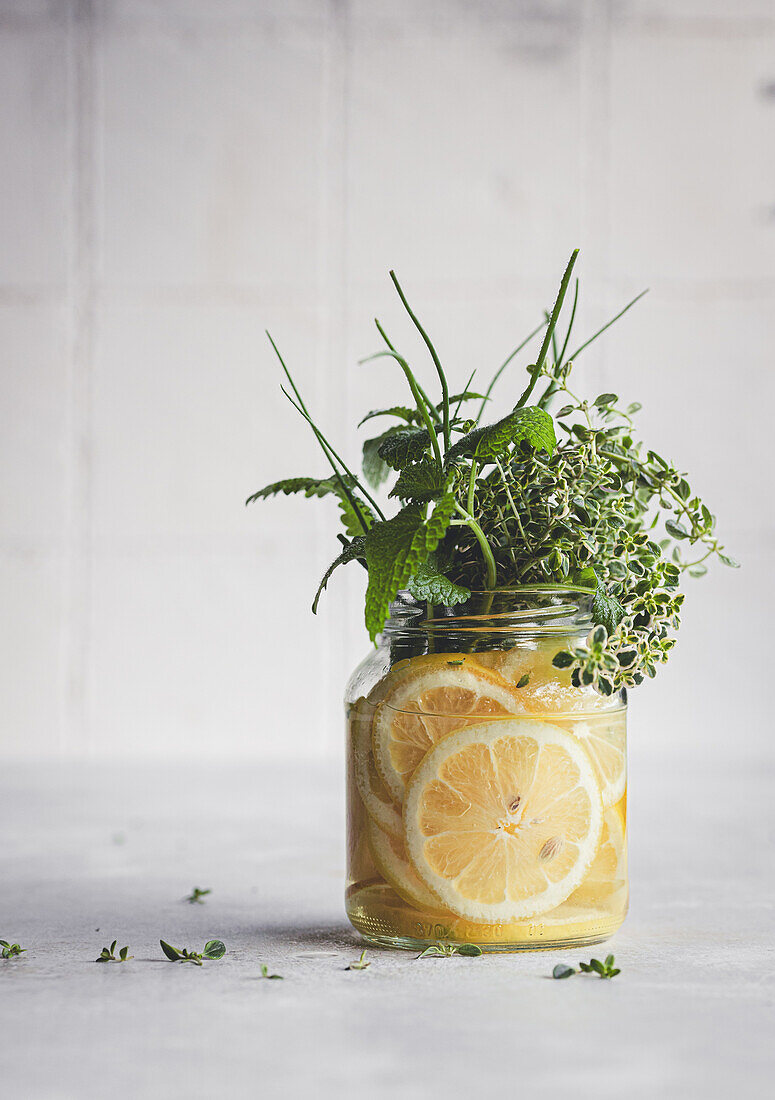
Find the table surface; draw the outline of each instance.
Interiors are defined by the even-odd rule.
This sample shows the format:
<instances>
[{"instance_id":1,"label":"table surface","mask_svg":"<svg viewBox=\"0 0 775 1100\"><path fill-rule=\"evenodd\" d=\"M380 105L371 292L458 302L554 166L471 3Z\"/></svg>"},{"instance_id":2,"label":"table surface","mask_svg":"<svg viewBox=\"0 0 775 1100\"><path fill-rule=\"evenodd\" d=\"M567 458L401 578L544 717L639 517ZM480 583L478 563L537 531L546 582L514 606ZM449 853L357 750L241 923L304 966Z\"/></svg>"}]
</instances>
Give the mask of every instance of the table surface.
<instances>
[{"instance_id":1,"label":"table surface","mask_svg":"<svg viewBox=\"0 0 775 1100\"><path fill-rule=\"evenodd\" d=\"M772 771L693 761L659 765L637 760L630 795L632 903L629 919L609 945L623 971L613 982L590 977L551 980L553 964L589 957L590 950L422 960L405 953L371 949L369 970L346 971L360 949L342 910L343 844L342 783L333 765L129 765L5 766L0 773L0 935L29 948L20 959L0 962L0 1095L11 1100L339 1096L420 1098L445 1096L613 1097L768 1096L775 1059L773 936L775 824ZM201 967L167 963L158 939L194 948L215 937L225 940L228 954ZM93 963L100 949L115 938L135 957L124 965ZM195 884L213 890L202 905L182 900ZM285 980L260 980L260 963Z\"/></svg>"}]
</instances>

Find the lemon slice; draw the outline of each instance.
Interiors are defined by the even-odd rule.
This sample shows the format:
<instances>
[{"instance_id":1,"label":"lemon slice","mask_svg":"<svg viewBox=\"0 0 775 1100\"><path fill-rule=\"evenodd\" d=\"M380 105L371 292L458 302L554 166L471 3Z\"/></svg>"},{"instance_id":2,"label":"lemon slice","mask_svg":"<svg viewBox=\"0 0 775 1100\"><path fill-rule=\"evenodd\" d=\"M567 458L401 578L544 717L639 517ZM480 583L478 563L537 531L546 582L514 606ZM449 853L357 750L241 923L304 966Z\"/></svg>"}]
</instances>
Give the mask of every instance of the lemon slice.
<instances>
[{"instance_id":1,"label":"lemon slice","mask_svg":"<svg viewBox=\"0 0 775 1100\"><path fill-rule=\"evenodd\" d=\"M561 637L549 640L543 640L539 643L526 641L524 646L503 650L495 650L475 654L476 659L485 667L495 672L516 688L521 707L524 711L538 715L556 715L572 713L598 712L611 707L611 700L601 695L591 687L573 687L569 670L556 668L552 662L556 653L568 647L569 639Z\"/></svg>"},{"instance_id":2,"label":"lemon slice","mask_svg":"<svg viewBox=\"0 0 775 1100\"><path fill-rule=\"evenodd\" d=\"M481 667L476 660L462 655L448 655L447 661L424 664L402 676L385 695L375 714L372 738L377 769L393 799L401 804L406 783L428 750L442 738L454 730L479 722L484 718L513 715L522 711L515 692L496 674Z\"/></svg>"},{"instance_id":3,"label":"lemon slice","mask_svg":"<svg viewBox=\"0 0 775 1100\"><path fill-rule=\"evenodd\" d=\"M600 788L603 805L606 809L618 802L625 792L626 782L626 712L623 709L561 724L583 744L592 762Z\"/></svg>"},{"instance_id":4,"label":"lemon slice","mask_svg":"<svg viewBox=\"0 0 775 1100\"><path fill-rule=\"evenodd\" d=\"M369 820L367 828L370 847L375 864L383 877L403 899L419 909L434 914L443 913L443 909L438 899L417 874L406 853L404 841L382 830L373 820Z\"/></svg>"},{"instance_id":5,"label":"lemon slice","mask_svg":"<svg viewBox=\"0 0 775 1100\"><path fill-rule=\"evenodd\" d=\"M407 853L422 879L453 913L478 923L509 922L545 913L562 903L583 881L596 854L602 827L602 807L596 779L589 758L579 742L557 726L531 719L506 719L464 728L451 733L430 750L416 770L405 795L404 820Z\"/></svg>"},{"instance_id":6,"label":"lemon slice","mask_svg":"<svg viewBox=\"0 0 775 1100\"><path fill-rule=\"evenodd\" d=\"M568 899L568 905L595 906L608 901L619 891L625 889L627 872L624 822L620 813L616 806L604 811L603 825L599 849L585 879Z\"/></svg>"},{"instance_id":7,"label":"lemon slice","mask_svg":"<svg viewBox=\"0 0 775 1100\"><path fill-rule=\"evenodd\" d=\"M383 829L392 835L401 838L403 834L403 825L401 815L386 788L375 766L372 749L371 732L373 708L365 699L359 699L352 708L350 718L351 728L354 778L361 799L370 817Z\"/></svg>"}]
</instances>

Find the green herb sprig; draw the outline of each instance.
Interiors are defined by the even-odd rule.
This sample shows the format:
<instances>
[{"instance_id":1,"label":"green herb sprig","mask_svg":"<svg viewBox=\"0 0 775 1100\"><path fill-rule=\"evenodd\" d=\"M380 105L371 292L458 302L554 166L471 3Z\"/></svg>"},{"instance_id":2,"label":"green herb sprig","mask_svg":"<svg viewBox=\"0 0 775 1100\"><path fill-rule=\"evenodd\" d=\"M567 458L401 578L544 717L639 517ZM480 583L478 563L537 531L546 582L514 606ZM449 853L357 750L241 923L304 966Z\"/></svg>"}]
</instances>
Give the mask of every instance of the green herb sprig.
<instances>
[{"instance_id":1,"label":"green herb sprig","mask_svg":"<svg viewBox=\"0 0 775 1100\"><path fill-rule=\"evenodd\" d=\"M11 943L4 940L0 940L0 958L8 960L14 958L19 957L22 953L27 951L27 949L23 948L17 943Z\"/></svg>"},{"instance_id":2,"label":"green herb sprig","mask_svg":"<svg viewBox=\"0 0 775 1100\"><path fill-rule=\"evenodd\" d=\"M202 952L190 951L186 948L178 949L160 939L160 945L166 957L172 962L189 962L199 966L203 966L203 959L216 960L222 958L226 952L226 948L221 940L211 940L206 943Z\"/></svg>"},{"instance_id":3,"label":"green herb sprig","mask_svg":"<svg viewBox=\"0 0 775 1100\"><path fill-rule=\"evenodd\" d=\"M580 963L578 970L566 964L557 964L553 969L552 976L556 979L566 979L578 973L595 973L602 979L612 979L622 971L614 966L615 960L613 955L609 955L603 962L597 959L591 959L589 963Z\"/></svg>"},{"instance_id":4,"label":"green herb sprig","mask_svg":"<svg viewBox=\"0 0 775 1100\"><path fill-rule=\"evenodd\" d=\"M114 955L117 943L115 939L109 947L103 947L102 951L95 961L100 963L109 962L125 962L134 957L128 955L129 947L125 946L119 950L118 956Z\"/></svg>"},{"instance_id":5,"label":"green herb sprig","mask_svg":"<svg viewBox=\"0 0 775 1100\"><path fill-rule=\"evenodd\" d=\"M346 968L347 970L358 971L365 970L371 965L370 960L366 960L366 950L364 949L361 953L358 960L350 963Z\"/></svg>"},{"instance_id":6,"label":"green herb sprig","mask_svg":"<svg viewBox=\"0 0 775 1100\"><path fill-rule=\"evenodd\" d=\"M567 669L572 683L609 695L654 676L673 648L684 596L679 587L682 576L701 577L712 559L737 568L716 534L716 519L678 467L639 439L634 425L639 402L622 403L614 392L588 398L576 390L573 374L579 356L643 297L645 290L570 352L579 299L579 281L575 278L570 314L562 320L577 258L576 249L567 264L552 310L498 368L482 395L471 390L472 374L461 391L452 395L440 355L392 271L391 280L410 319L425 344L440 385L440 401L427 395L409 362L376 321L384 348L361 362L392 360L405 378L412 403L371 410L360 423L387 417L389 426L363 443L362 479L345 463L315 422L275 342L269 338L291 388L285 394L312 431L332 472L326 477L296 477L273 483L248 497L248 503L281 493L337 499L345 533L337 535L342 548L324 575L313 602L313 612L335 569L356 560L368 571L364 623L372 640L382 631L392 601L404 590L422 607L455 608L469 599L473 590L555 585L588 593L593 626L584 642L557 652L556 667ZM527 383L502 418L483 423L495 387L519 353L540 333L541 345L533 361L527 364ZM397 512L387 516L373 494L393 478L387 500L397 502Z\"/></svg>"},{"instance_id":7,"label":"green herb sprig","mask_svg":"<svg viewBox=\"0 0 775 1100\"><path fill-rule=\"evenodd\" d=\"M192 891L193 892L184 899L191 904L204 904L204 898L213 892L210 888L205 889L201 889L195 886Z\"/></svg>"},{"instance_id":8,"label":"green herb sprig","mask_svg":"<svg viewBox=\"0 0 775 1100\"><path fill-rule=\"evenodd\" d=\"M457 944L448 944L440 941L427 947L416 959L421 959L427 957L451 957L457 955L469 957L477 957L482 955L482 950L477 945L469 943Z\"/></svg>"},{"instance_id":9,"label":"green herb sprig","mask_svg":"<svg viewBox=\"0 0 775 1100\"><path fill-rule=\"evenodd\" d=\"M268 966L265 964L260 964L260 970L261 972L259 976L260 979L272 980L283 980L283 976L276 974L270 974L268 971Z\"/></svg>"}]
</instances>

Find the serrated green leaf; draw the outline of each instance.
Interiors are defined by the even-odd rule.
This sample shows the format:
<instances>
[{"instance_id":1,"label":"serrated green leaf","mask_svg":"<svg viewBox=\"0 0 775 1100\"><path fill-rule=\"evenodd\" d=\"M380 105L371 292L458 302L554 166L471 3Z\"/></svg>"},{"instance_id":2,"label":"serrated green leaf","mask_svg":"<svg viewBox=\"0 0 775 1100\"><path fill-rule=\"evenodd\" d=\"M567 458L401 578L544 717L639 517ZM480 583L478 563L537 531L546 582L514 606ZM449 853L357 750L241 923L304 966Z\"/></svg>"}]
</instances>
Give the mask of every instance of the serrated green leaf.
<instances>
[{"instance_id":1,"label":"serrated green leaf","mask_svg":"<svg viewBox=\"0 0 775 1100\"><path fill-rule=\"evenodd\" d=\"M304 477L292 478L270 484L250 496L245 505L280 494L287 495L303 493L306 498L334 495L339 498L339 505L346 533L351 536L363 534L363 528L353 507L342 487L343 481L356 502L367 528L373 523L375 517L369 506L359 499L353 491L354 480L343 473L340 480L334 476L323 479Z\"/></svg>"},{"instance_id":2,"label":"serrated green leaf","mask_svg":"<svg viewBox=\"0 0 775 1100\"><path fill-rule=\"evenodd\" d=\"M205 958L213 960L222 958L226 952L226 948L223 942L219 940L211 940L206 943L204 947L203 954Z\"/></svg>"},{"instance_id":3,"label":"serrated green leaf","mask_svg":"<svg viewBox=\"0 0 775 1100\"><path fill-rule=\"evenodd\" d=\"M434 555L430 555L428 559L421 565L410 580L407 587L411 594L415 599L439 605L454 606L470 598L471 593L469 589L454 583L438 570Z\"/></svg>"},{"instance_id":4,"label":"serrated green leaf","mask_svg":"<svg viewBox=\"0 0 775 1100\"><path fill-rule=\"evenodd\" d=\"M390 429L378 436L367 440L363 443L362 456L362 469L367 482L374 488L378 488L390 477L390 468L379 455L379 448L385 439L401 429L396 427Z\"/></svg>"},{"instance_id":5,"label":"serrated green leaf","mask_svg":"<svg viewBox=\"0 0 775 1100\"><path fill-rule=\"evenodd\" d=\"M359 423L358 427L362 426L366 422L374 418L388 415L397 417L408 423L413 423L419 415L418 410L404 406L394 406L387 408L373 410L366 414Z\"/></svg>"},{"instance_id":6,"label":"serrated green leaf","mask_svg":"<svg viewBox=\"0 0 775 1100\"><path fill-rule=\"evenodd\" d=\"M291 495L302 493L307 497L322 497L340 491L340 486L336 483L336 479L331 477L325 479L306 477L296 477L282 480L268 485L251 495L246 501L246 506L260 499L264 499L278 494Z\"/></svg>"},{"instance_id":7,"label":"serrated green leaf","mask_svg":"<svg viewBox=\"0 0 775 1100\"><path fill-rule=\"evenodd\" d=\"M419 461L403 469L395 485L389 494L390 497L397 497L403 500L413 500L421 502L427 502L436 498L444 493L447 487L447 483L435 460L425 455Z\"/></svg>"},{"instance_id":8,"label":"serrated green leaf","mask_svg":"<svg viewBox=\"0 0 775 1100\"><path fill-rule=\"evenodd\" d=\"M312 612L316 614L320 597L335 569L340 566L358 558L365 558L365 536L356 536L328 568L321 581L312 604Z\"/></svg>"},{"instance_id":9,"label":"serrated green leaf","mask_svg":"<svg viewBox=\"0 0 775 1100\"><path fill-rule=\"evenodd\" d=\"M467 390L463 392L455 394L449 397L449 402L450 406L466 402L472 400L490 400L483 395ZM443 401L436 405L437 410L441 411L443 407Z\"/></svg>"},{"instance_id":10,"label":"serrated green leaf","mask_svg":"<svg viewBox=\"0 0 775 1100\"><path fill-rule=\"evenodd\" d=\"M426 521L424 506L412 503L390 520L376 523L366 536L365 554L369 572L369 580L366 595L365 622L372 641L381 630L388 615L390 602L435 549L446 531L455 507L455 498L451 493L437 502L432 515Z\"/></svg>"},{"instance_id":11,"label":"serrated green leaf","mask_svg":"<svg viewBox=\"0 0 775 1100\"><path fill-rule=\"evenodd\" d=\"M430 444L430 438L426 428L413 427L397 430L382 441L378 448L379 457L390 467L395 470L401 470L410 464L419 460Z\"/></svg>"},{"instance_id":12,"label":"serrated green leaf","mask_svg":"<svg viewBox=\"0 0 775 1100\"><path fill-rule=\"evenodd\" d=\"M467 457L473 457L482 462L490 461L504 453L511 445L526 441L537 451L544 450L551 455L556 447L556 438L553 420L546 410L531 406L513 410L508 416L489 426L476 428L454 444L446 455L448 463Z\"/></svg>"},{"instance_id":13,"label":"serrated green leaf","mask_svg":"<svg viewBox=\"0 0 775 1100\"><path fill-rule=\"evenodd\" d=\"M625 610L619 601L613 596L607 594L603 585L599 584L592 602L592 614L594 623L603 625L608 635L612 635L626 614Z\"/></svg>"}]
</instances>

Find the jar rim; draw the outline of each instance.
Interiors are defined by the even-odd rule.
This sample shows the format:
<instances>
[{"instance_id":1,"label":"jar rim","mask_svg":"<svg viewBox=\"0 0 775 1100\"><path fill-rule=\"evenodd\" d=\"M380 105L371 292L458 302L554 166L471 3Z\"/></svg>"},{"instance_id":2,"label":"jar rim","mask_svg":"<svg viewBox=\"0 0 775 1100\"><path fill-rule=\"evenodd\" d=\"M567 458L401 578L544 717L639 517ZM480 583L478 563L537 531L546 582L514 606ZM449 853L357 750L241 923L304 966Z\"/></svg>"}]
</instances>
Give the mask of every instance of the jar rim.
<instances>
[{"instance_id":1,"label":"jar rim","mask_svg":"<svg viewBox=\"0 0 775 1100\"><path fill-rule=\"evenodd\" d=\"M382 632L389 636L410 633L414 635L434 633L475 635L480 638L483 634L506 635L586 634L592 625L592 606L593 590L579 586L549 584L543 585L505 586L495 589L473 590L467 600L455 605L434 605L416 599L407 591L400 591L391 605L390 615Z\"/></svg>"}]
</instances>

